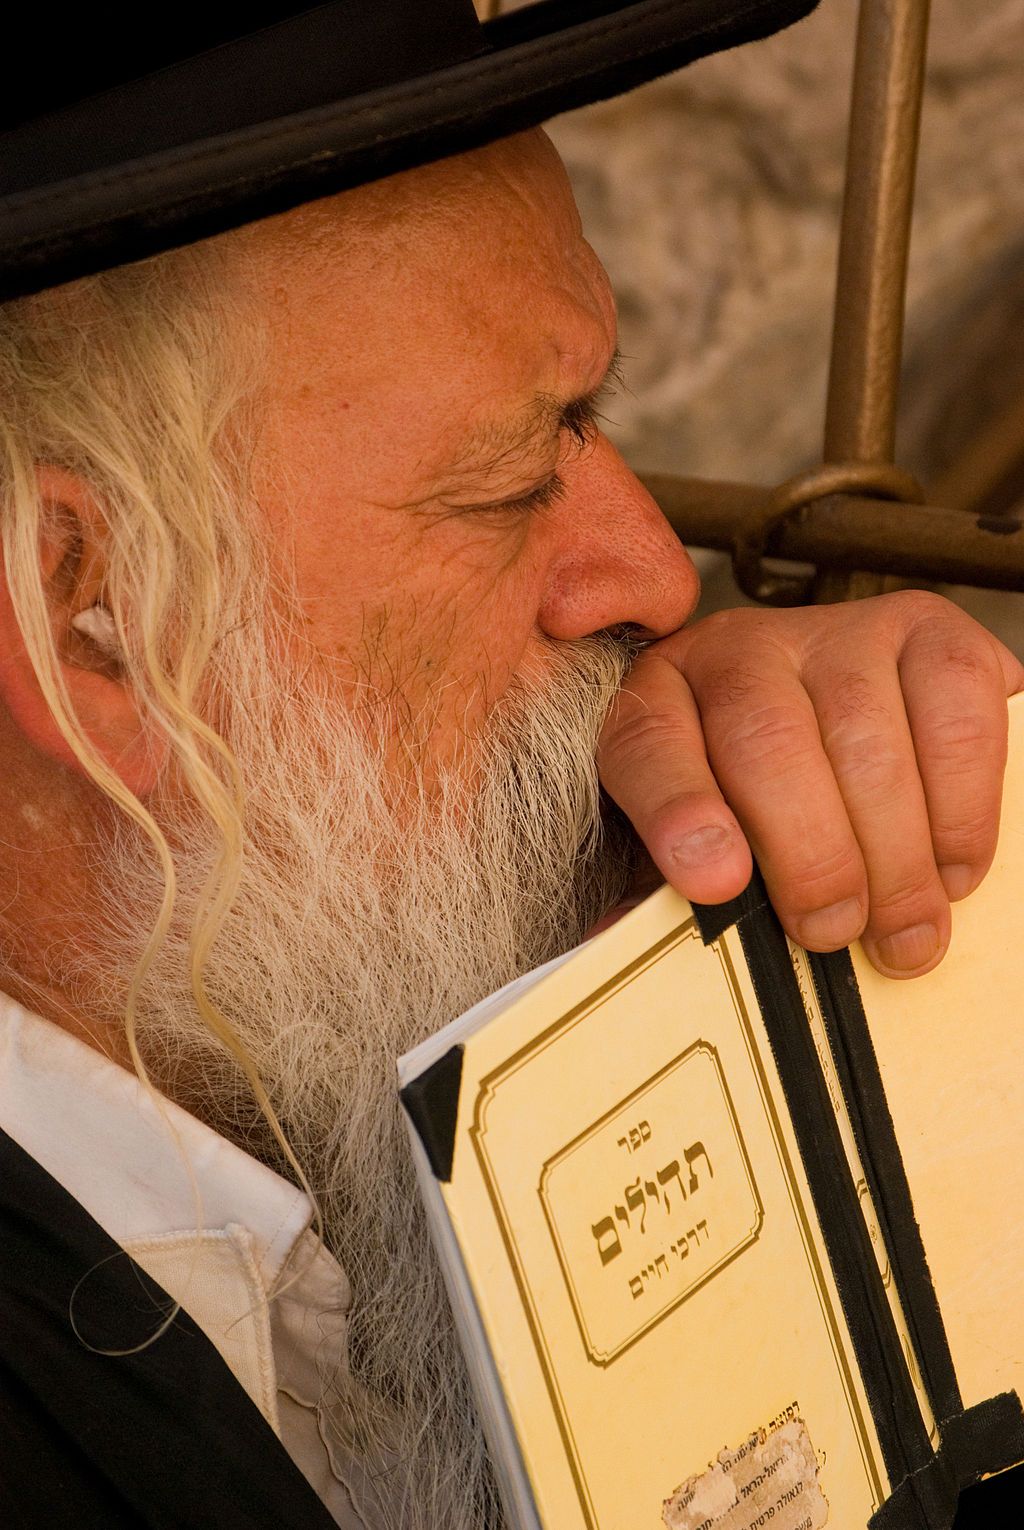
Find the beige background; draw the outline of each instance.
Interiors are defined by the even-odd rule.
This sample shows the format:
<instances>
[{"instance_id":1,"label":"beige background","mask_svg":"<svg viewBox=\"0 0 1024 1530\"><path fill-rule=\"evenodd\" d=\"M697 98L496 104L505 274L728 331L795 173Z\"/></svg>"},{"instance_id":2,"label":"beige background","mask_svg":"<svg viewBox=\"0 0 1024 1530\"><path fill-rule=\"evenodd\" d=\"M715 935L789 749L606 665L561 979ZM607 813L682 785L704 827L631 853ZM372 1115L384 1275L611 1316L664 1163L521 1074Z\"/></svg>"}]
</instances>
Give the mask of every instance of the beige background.
<instances>
[{"instance_id":1,"label":"beige background","mask_svg":"<svg viewBox=\"0 0 1024 1530\"><path fill-rule=\"evenodd\" d=\"M626 97L558 119L549 129L570 169L589 234L616 285L631 393L613 402L611 431L635 467L771 483L813 462L819 450L856 11L856 0L823 0L817 13L773 40L708 59ZM1024 394L1024 0L934 0L911 267L899 461L928 482L997 407ZM1024 652L1024 602L1018 595L978 596L956 592ZM740 599L719 560L703 555L709 601L727 605Z\"/></svg>"}]
</instances>

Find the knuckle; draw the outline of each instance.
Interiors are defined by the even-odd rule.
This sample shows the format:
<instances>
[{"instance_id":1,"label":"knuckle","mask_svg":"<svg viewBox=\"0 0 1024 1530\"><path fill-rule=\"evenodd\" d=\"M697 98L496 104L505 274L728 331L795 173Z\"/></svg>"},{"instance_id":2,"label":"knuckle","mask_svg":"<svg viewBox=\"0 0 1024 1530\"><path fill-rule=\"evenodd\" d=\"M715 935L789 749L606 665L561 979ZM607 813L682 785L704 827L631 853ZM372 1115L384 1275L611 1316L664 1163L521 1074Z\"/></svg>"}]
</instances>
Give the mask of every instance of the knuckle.
<instances>
[{"instance_id":1,"label":"knuckle","mask_svg":"<svg viewBox=\"0 0 1024 1530\"><path fill-rule=\"evenodd\" d=\"M943 862L956 861L972 865L987 862L995 845L997 834L997 812L976 810L946 821L939 820L933 824L932 836L937 858Z\"/></svg>"},{"instance_id":2,"label":"knuckle","mask_svg":"<svg viewBox=\"0 0 1024 1530\"><path fill-rule=\"evenodd\" d=\"M783 612L767 612L745 608L736 608L710 614L687 631L690 640L685 659L686 677L698 692L702 706L740 706L760 694L778 671L793 668L786 641L788 626Z\"/></svg>"},{"instance_id":3,"label":"knuckle","mask_svg":"<svg viewBox=\"0 0 1024 1530\"><path fill-rule=\"evenodd\" d=\"M996 718L990 713L963 709L952 711L932 708L922 716L918 731L931 759L938 764L986 761L1000 766L1006 757L1007 731L1005 709Z\"/></svg>"},{"instance_id":4,"label":"knuckle","mask_svg":"<svg viewBox=\"0 0 1024 1530\"><path fill-rule=\"evenodd\" d=\"M936 660L942 669L968 681L982 681L997 671L997 662L995 654L979 633L978 638L970 642L937 639Z\"/></svg>"},{"instance_id":5,"label":"knuckle","mask_svg":"<svg viewBox=\"0 0 1024 1530\"><path fill-rule=\"evenodd\" d=\"M603 737L601 749L602 764L606 767L611 763L627 769L654 756L665 754L670 751L677 756L686 748L688 735L677 716L659 710L636 707L624 712L620 710L611 722L611 731Z\"/></svg>"},{"instance_id":6,"label":"knuckle","mask_svg":"<svg viewBox=\"0 0 1024 1530\"><path fill-rule=\"evenodd\" d=\"M724 664L720 662L705 669L701 678L699 697L702 709L731 709L743 705L757 695L763 684L763 680L754 670L743 664L735 662Z\"/></svg>"},{"instance_id":7,"label":"knuckle","mask_svg":"<svg viewBox=\"0 0 1024 1530\"><path fill-rule=\"evenodd\" d=\"M821 746L816 729L810 729L802 712L792 705L780 704L750 708L734 717L719 731L715 740L715 753L734 765L738 762L759 761L763 766L776 768L781 764L791 767L817 754Z\"/></svg>"},{"instance_id":8,"label":"knuckle","mask_svg":"<svg viewBox=\"0 0 1024 1530\"><path fill-rule=\"evenodd\" d=\"M929 919L935 920L946 903L945 895L933 866L904 868L901 877L871 898L871 924L880 933L896 932Z\"/></svg>"},{"instance_id":9,"label":"knuckle","mask_svg":"<svg viewBox=\"0 0 1024 1530\"><path fill-rule=\"evenodd\" d=\"M804 864L792 872L785 885L785 899L788 910L795 916L800 918L839 902L863 896L866 890L863 866L858 852L851 846L843 846Z\"/></svg>"},{"instance_id":10,"label":"knuckle","mask_svg":"<svg viewBox=\"0 0 1024 1530\"><path fill-rule=\"evenodd\" d=\"M826 739L831 735L842 736L843 730L852 724L888 722L891 718L891 711L879 698L877 685L864 671L849 671L832 679L823 734Z\"/></svg>"},{"instance_id":11,"label":"knuckle","mask_svg":"<svg viewBox=\"0 0 1024 1530\"><path fill-rule=\"evenodd\" d=\"M849 732L829 738L828 747L837 774L846 788L863 797L868 795L880 807L891 801L905 789L910 778L917 780L917 769L894 744L891 734L884 732Z\"/></svg>"},{"instance_id":12,"label":"knuckle","mask_svg":"<svg viewBox=\"0 0 1024 1530\"><path fill-rule=\"evenodd\" d=\"M970 627L974 625L966 615L948 599L933 592L921 590L896 591L888 597L904 630L948 631L951 626L959 628Z\"/></svg>"},{"instance_id":13,"label":"knuckle","mask_svg":"<svg viewBox=\"0 0 1024 1530\"><path fill-rule=\"evenodd\" d=\"M918 641L930 645L934 664L946 670L969 679L1001 675L997 640L973 618L946 598L928 591L908 591L899 593L893 598L901 602L901 626Z\"/></svg>"}]
</instances>

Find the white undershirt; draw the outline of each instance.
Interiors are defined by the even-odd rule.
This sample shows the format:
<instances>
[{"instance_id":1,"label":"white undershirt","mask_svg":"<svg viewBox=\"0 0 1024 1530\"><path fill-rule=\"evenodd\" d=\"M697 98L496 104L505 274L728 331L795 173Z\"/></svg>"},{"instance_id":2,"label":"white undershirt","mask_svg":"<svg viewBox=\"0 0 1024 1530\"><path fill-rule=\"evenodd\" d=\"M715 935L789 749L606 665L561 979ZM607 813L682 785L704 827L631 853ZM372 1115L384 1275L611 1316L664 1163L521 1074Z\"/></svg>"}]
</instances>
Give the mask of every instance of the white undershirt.
<instances>
[{"instance_id":1,"label":"white undershirt","mask_svg":"<svg viewBox=\"0 0 1024 1530\"><path fill-rule=\"evenodd\" d=\"M0 993L0 1126L66 1190L192 1317L214 1345L343 1530L374 1530L379 1518L377 1490L334 1432L323 1427L325 1378L347 1376L346 1323L351 1294L343 1269L313 1235L311 1205L303 1192L171 1102L151 1095L136 1077L84 1043ZM273 1295L279 1277L284 1290Z\"/></svg>"}]
</instances>

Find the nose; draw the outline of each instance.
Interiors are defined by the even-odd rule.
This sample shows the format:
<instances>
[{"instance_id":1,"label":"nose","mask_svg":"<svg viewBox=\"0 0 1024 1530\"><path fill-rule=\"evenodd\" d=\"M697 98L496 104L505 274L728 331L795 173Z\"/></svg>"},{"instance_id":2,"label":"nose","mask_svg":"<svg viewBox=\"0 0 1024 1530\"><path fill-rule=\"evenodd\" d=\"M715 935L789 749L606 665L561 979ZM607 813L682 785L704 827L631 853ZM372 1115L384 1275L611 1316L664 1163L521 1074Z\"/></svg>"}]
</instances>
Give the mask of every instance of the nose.
<instances>
[{"instance_id":1,"label":"nose","mask_svg":"<svg viewBox=\"0 0 1024 1530\"><path fill-rule=\"evenodd\" d=\"M644 638L658 638L677 630L694 610L699 593L699 577L688 555L656 504L607 439L602 436L561 473L566 491L552 518L553 550L537 620L548 637L564 640L581 638L611 627L628 625Z\"/></svg>"}]
</instances>

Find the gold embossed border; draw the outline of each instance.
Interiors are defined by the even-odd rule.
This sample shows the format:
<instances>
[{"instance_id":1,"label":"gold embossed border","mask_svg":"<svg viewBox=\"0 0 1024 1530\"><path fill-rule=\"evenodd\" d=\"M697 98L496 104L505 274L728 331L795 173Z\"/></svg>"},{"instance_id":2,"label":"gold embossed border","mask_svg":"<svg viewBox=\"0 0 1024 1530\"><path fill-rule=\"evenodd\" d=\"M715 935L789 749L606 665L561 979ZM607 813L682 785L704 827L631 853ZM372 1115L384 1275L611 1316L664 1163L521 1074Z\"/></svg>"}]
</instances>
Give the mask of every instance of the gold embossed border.
<instances>
[{"instance_id":1,"label":"gold embossed border","mask_svg":"<svg viewBox=\"0 0 1024 1530\"><path fill-rule=\"evenodd\" d=\"M589 1359L598 1366L608 1366L756 1241L763 1222L763 1208L728 1086L717 1049L702 1039L698 1039L569 1142L543 1164L538 1192L573 1308L581 1338ZM739 1161L751 1199L753 1220L743 1234L710 1265L697 1274L618 1344L607 1351L601 1350L592 1338L555 1215L548 1198L547 1188L551 1173L622 1112L637 1105L663 1082L697 1056L703 1056L711 1061L735 1141Z\"/></svg>"}]
</instances>

